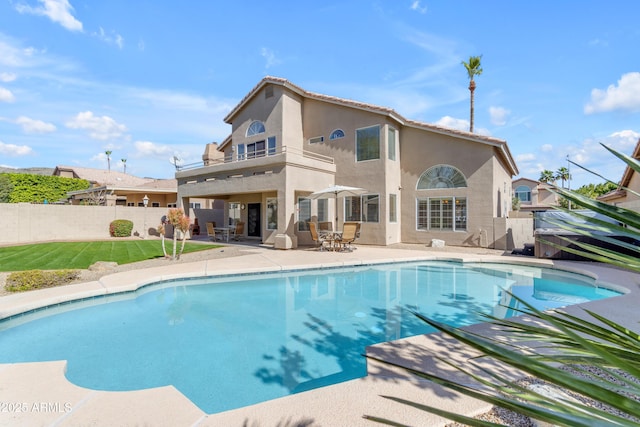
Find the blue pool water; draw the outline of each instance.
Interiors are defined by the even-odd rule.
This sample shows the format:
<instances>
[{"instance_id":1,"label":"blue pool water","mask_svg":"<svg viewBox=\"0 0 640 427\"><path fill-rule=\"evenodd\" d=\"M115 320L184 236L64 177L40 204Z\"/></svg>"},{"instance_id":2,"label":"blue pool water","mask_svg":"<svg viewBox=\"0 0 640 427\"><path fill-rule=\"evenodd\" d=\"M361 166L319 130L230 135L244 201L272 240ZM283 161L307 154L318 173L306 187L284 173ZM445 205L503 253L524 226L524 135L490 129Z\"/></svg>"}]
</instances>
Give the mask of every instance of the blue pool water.
<instances>
[{"instance_id":1,"label":"blue pool water","mask_svg":"<svg viewBox=\"0 0 640 427\"><path fill-rule=\"evenodd\" d=\"M439 262L395 264L175 281L146 287L136 292L95 299L54 308L0 322L0 363L68 360L67 377L73 384L97 390L133 390L173 385L207 413L220 412L366 375L365 346L433 331L409 312L413 310L457 327L478 322L477 311L507 317L514 305L507 296L506 289L540 308L550 308L619 295L612 291L596 287L589 278L531 267Z\"/></svg>"}]
</instances>

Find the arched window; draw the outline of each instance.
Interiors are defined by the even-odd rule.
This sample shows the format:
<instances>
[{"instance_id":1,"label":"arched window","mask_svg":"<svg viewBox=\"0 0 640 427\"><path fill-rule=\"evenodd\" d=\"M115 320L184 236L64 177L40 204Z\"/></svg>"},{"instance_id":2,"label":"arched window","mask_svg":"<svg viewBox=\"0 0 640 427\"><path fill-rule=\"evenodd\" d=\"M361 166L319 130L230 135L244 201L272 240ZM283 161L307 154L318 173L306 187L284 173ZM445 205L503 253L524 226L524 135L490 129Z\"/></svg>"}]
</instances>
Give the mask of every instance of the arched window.
<instances>
[{"instance_id":1,"label":"arched window","mask_svg":"<svg viewBox=\"0 0 640 427\"><path fill-rule=\"evenodd\" d=\"M345 136L344 131L340 129L335 129L330 135L330 140L332 140L342 138Z\"/></svg>"},{"instance_id":2,"label":"arched window","mask_svg":"<svg viewBox=\"0 0 640 427\"><path fill-rule=\"evenodd\" d=\"M247 130L246 137L250 136L260 134L265 132L265 128L264 124L260 121L256 120L251 123Z\"/></svg>"},{"instance_id":3,"label":"arched window","mask_svg":"<svg viewBox=\"0 0 640 427\"><path fill-rule=\"evenodd\" d=\"M516 188L515 192L515 196L522 202L530 202L531 200L531 190L528 186L524 185L521 185Z\"/></svg>"},{"instance_id":4,"label":"arched window","mask_svg":"<svg viewBox=\"0 0 640 427\"><path fill-rule=\"evenodd\" d=\"M454 167L447 165L437 165L430 168L422 174L417 183L417 189L420 190L467 187L466 179L460 171Z\"/></svg>"}]
</instances>

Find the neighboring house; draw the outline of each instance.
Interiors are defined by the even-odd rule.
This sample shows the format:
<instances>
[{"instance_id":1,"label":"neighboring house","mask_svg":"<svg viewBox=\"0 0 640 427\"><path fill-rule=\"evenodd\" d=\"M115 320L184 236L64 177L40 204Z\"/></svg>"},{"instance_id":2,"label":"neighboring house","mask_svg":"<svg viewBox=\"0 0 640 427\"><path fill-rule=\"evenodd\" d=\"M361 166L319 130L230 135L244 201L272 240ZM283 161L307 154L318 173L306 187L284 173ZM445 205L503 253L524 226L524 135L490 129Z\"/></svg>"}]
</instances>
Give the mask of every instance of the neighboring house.
<instances>
[{"instance_id":1,"label":"neighboring house","mask_svg":"<svg viewBox=\"0 0 640 427\"><path fill-rule=\"evenodd\" d=\"M512 187L514 196L520 200L520 211L525 212L535 212L551 210L558 206L558 199L556 195L551 192L547 184L527 178L519 178L512 181Z\"/></svg>"},{"instance_id":2,"label":"neighboring house","mask_svg":"<svg viewBox=\"0 0 640 427\"><path fill-rule=\"evenodd\" d=\"M205 148L202 167L178 170L178 205L186 206L194 197L225 200L225 223L245 222L245 237L256 239L283 249L312 244L307 222L330 222L337 214L339 229L344 221L362 222L359 243L385 245L403 242L429 244L434 239L442 239L449 245L492 246L496 239L496 218L506 217L511 207L511 180L519 172L505 140L441 127L404 118L392 109L309 92L282 78L264 77L224 119L232 128L232 133L220 145L210 144ZM365 188L367 194L333 200L310 200L309 194L335 184Z\"/></svg>"},{"instance_id":3,"label":"neighboring house","mask_svg":"<svg viewBox=\"0 0 640 427\"><path fill-rule=\"evenodd\" d=\"M57 166L53 172L54 176L84 179L91 183L91 189L69 192L68 196L71 204L85 204L111 206L115 205L128 206L144 206L143 201L145 195L149 198L148 207L176 207L177 183L176 179L164 179L142 178L116 171L79 167Z\"/></svg>"},{"instance_id":4,"label":"neighboring house","mask_svg":"<svg viewBox=\"0 0 640 427\"><path fill-rule=\"evenodd\" d=\"M606 202L613 205L622 207L640 212L640 197L636 194L640 194L640 176L631 168L627 165L619 183L619 188L613 191L598 197L598 200ZM640 138L631 156L635 159L640 160Z\"/></svg>"}]
</instances>

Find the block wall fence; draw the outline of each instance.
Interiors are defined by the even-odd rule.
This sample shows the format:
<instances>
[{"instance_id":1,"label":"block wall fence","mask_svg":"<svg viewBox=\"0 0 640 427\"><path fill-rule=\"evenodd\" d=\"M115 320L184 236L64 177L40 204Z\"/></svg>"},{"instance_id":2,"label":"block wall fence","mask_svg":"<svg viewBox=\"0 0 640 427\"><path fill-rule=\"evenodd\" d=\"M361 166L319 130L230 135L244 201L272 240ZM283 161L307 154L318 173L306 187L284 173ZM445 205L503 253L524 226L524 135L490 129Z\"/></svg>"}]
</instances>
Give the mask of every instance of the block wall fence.
<instances>
[{"instance_id":1,"label":"block wall fence","mask_svg":"<svg viewBox=\"0 0 640 427\"><path fill-rule=\"evenodd\" d=\"M48 241L60 241L110 239L109 224L116 219L127 219L134 223L132 235L143 236L146 224L147 236L158 237L157 229L163 216L168 214L168 208L112 206L89 206L16 203L0 203L1 219L0 245L30 243ZM533 234L533 218L494 218L494 236L483 236L493 238L492 249L510 250L523 247L524 243L534 243ZM223 212L216 210L196 209L190 211L190 217L199 219L202 233L206 233L203 226L208 220L223 224ZM477 246L487 246L486 242L479 241ZM172 237L171 230L168 230L167 237Z\"/></svg>"},{"instance_id":2,"label":"block wall fence","mask_svg":"<svg viewBox=\"0 0 640 427\"><path fill-rule=\"evenodd\" d=\"M44 241L110 239L109 230L109 224L116 219L124 219L131 220L134 225L132 233L142 236L146 225L148 236L158 236L157 228L160 224L162 216L168 214L168 208L112 206L90 206L14 203L0 203L2 231L0 233L0 244L14 244L40 242Z\"/></svg>"}]
</instances>

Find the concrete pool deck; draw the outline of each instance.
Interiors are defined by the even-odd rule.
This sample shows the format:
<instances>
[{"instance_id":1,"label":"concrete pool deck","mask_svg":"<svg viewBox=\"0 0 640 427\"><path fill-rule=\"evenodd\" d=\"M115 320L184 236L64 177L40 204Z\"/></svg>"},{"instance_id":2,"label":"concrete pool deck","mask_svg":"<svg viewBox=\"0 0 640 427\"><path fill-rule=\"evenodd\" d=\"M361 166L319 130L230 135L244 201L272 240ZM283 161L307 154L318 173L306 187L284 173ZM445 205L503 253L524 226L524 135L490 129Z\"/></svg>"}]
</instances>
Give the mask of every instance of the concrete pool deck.
<instances>
[{"instance_id":1,"label":"concrete pool deck","mask_svg":"<svg viewBox=\"0 0 640 427\"><path fill-rule=\"evenodd\" d=\"M129 392L96 391L76 386L65 379L66 361L32 363L0 364L0 425L51 426L101 425L206 426L369 426L377 424L362 418L364 414L385 418L409 425L438 426L447 423L441 418L385 399L380 395L388 395L472 415L484 412L491 406L456 394L428 382L421 381L404 373L370 362L367 377L216 414L205 414L172 386ZM591 275L602 285L629 292L621 296L570 307L568 311L579 313L581 307L586 307L636 331L640 296L640 275L593 263L582 263L473 253L469 251L406 249L359 246L357 250L349 253L322 252L299 250L281 251L257 247L247 247L241 256L176 264L111 274L96 281L0 297L0 318L6 318L27 311L68 301L134 290L146 284L173 278L285 270L298 268L368 264L382 262L418 260L450 260L464 262L495 262L543 266ZM439 354L463 362L470 356L467 350L437 333L380 344L367 349L370 354L411 365L438 366L439 362L432 356ZM482 324L470 328L490 334L490 325Z\"/></svg>"}]
</instances>

